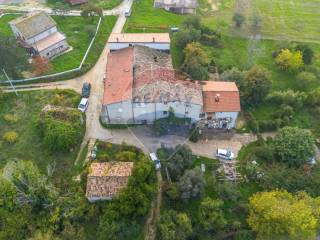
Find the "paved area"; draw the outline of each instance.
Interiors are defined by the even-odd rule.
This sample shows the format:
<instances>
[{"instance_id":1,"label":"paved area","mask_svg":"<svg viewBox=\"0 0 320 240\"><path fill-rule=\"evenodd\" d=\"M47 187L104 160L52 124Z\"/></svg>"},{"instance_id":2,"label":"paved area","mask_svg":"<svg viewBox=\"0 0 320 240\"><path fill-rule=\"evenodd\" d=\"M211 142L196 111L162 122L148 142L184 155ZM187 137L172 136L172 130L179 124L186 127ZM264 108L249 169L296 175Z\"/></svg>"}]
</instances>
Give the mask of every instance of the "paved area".
<instances>
[{"instance_id":1,"label":"paved area","mask_svg":"<svg viewBox=\"0 0 320 240\"><path fill-rule=\"evenodd\" d=\"M42 2L44 0L35 1L37 0L0 0L0 10L7 10L19 12L23 12L44 11L51 15L77 16L81 16L81 10L59 11L55 10L57 9L52 9L48 7ZM126 10L131 8L133 1L134 0L123 0L121 4L114 8L109 10L104 10L103 13L104 16L111 15L123 15ZM18 5L15 4L20 4Z\"/></svg>"}]
</instances>

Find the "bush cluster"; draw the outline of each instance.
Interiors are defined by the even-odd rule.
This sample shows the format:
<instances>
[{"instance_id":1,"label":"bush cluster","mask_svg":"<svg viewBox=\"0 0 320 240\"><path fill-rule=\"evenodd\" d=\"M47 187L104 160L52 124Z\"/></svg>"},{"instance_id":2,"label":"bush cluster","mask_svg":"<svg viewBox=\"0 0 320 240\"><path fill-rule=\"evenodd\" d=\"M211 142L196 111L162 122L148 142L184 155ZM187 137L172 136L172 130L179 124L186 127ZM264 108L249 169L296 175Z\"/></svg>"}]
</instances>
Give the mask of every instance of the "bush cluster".
<instances>
[{"instance_id":1,"label":"bush cluster","mask_svg":"<svg viewBox=\"0 0 320 240\"><path fill-rule=\"evenodd\" d=\"M7 143L11 144L15 143L18 139L18 135L19 136L17 132L13 131L10 131L6 132L3 136L3 140Z\"/></svg>"}]
</instances>

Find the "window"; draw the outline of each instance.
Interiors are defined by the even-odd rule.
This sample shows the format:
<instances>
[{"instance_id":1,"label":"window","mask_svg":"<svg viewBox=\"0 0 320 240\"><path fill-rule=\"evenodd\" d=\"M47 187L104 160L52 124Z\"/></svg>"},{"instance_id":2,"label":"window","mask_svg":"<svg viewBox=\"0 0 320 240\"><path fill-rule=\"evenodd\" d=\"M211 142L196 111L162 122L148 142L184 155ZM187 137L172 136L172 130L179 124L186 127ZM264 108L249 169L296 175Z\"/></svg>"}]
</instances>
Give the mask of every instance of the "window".
<instances>
[{"instance_id":1,"label":"window","mask_svg":"<svg viewBox=\"0 0 320 240\"><path fill-rule=\"evenodd\" d=\"M188 115L190 113L187 111L185 111L185 114Z\"/></svg>"},{"instance_id":2,"label":"window","mask_svg":"<svg viewBox=\"0 0 320 240\"><path fill-rule=\"evenodd\" d=\"M204 118L205 117L205 113L200 113L199 116L199 118Z\"/></svg>"},{"instance_id":3,"label":"window","mask_svg":"<svg viewBox=\"0 0 320 240\"><path fill-rule=\"evenodd\" d=\"M163 111L163 115L167 115L168 113L168 111Z\"/></svg>"},{"instance_id":4,"label":"window","mask_svg":"<svg viewBox=\"0 0 320 240\"><path fill-rule=\"evenodd\" d=\"M164 104L165 105L167 105L169 103L165 101Z\"/></svg>"}]
</instances>

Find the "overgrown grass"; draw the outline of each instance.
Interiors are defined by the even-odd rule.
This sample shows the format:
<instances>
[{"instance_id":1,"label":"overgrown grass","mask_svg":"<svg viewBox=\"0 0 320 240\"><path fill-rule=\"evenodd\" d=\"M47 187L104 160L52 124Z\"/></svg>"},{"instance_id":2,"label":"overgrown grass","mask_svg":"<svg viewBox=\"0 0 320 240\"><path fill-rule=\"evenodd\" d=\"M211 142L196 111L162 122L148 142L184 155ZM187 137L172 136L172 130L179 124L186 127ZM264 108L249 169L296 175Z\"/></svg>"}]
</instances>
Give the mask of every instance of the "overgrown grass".
<instances>
[{"instance_id":1,"label":"overgrown grass","mask_svg":"<svg viewBox=\"0 0 320 240\"><path fill-rule=\"evenodd\" d=\"M15 130L19 135L18 141L13 144L7 144L0 140L0 167L2 167L9 161L14 159L23 160L33 160L39 168L46 174L46 169L49 164L55 164L54 180L59 181L67 181L73 174L73 164L78 152L79 146L66 153L50 152L44 148L37 124L39 115L43 107L51 102L55 95L59 92L69 102L68 106L72 107L76 107L79 101L80 97L76 92L63 90L63 92L57 91L35 91L19 93L18 98L14 93L6 94L5 99L7 100L0 102L0 138L2 139L3 134L7 131ZM4 116L7 114L14 114L18 120L16 123L9 123L5 121ZM85 128L85 124L83 124L83 128Z\"/></svg>"},{"instance_id":2,"label":"overgrown grass","mask_svg":"<svg viewBox=\"0 0 320 240\"><path fill-rule=\"evenodd\" d=\"M132 15L128 19L124 28L125 32L168 32L170 27L179 26L185 17L185 16L180 15L168 12L162 9L154 8L153 5L153 0L139 0L134 2L133 6Z\"/></svg>"},{"instance_id":3,"label":"overgrown grass","mask_svg":"<svg viewBox=\"0 0 320 240\"><path fill-rule=\"evenodd\" d=\"M85 5L86 4L71 6L67 1L61 0L48 0L47 3L48 6L55 9L60 9L62 8L68 10L78 10L82 9ZM121 0L93 0L89 2L92 3L96 6L97 6L105 10L111 9L117 6L121 3Z\"/></svg>"}]
</instances>

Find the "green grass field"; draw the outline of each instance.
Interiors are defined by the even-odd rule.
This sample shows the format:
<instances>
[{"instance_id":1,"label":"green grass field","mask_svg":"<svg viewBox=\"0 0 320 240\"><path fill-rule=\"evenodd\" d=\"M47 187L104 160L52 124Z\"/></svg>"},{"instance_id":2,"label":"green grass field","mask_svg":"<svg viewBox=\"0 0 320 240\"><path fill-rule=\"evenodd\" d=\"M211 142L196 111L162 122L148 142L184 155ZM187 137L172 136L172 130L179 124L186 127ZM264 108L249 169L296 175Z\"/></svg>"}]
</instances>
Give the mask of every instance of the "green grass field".
<instances>
[{"instance_id":1,"label":"green grass field","mask_svg":"<svg viewBox=\"0 0 320 240\"><path fill-rule=\"evenodd\" d=\"M153 7L153 0L138 0L134 1L132 14L128 19L125 26L124 31L127 32L168 32L170 27L179 26L185 17L180 15L170 13L162 9L157 9Z\"/></svg>"},{"instance_id":2,"label":"green grass field","mask_svg":"<svg viewBox=\"0 0 320 240\"><path fill-rule=\"evenodd\" d=\"M66 1L62 0L47 0L47 5L52 8L56 9L60 9L62 8L68 10L76 10L81 9L85 6L84 5L80 5L72 6ZM121 2L121 0L93 0L89 2L92 3L101 8L105 10L114 8L114 7L118 6Z\"/></svg>"},{"instance_id":3,"label":"green grass field","mask_svg":"<svg viewBox=\"0 0 320 240\"><path fill-rule=\"evenodd\" d=\"M0 167L2 167L9 161L14 159L23 160L31 160L44 172L46 172L47 165L54 163L56 164L55 180L60 181L67 176L71 177L74 173L73 168L74 161L78 153L79 146L67 153L54 153L50 152L43 147L42 139L39 133L37 121L42 108L47 104L49 104L56 92L54 91L34 91L19 93L18 97L12 93L6 95L5 100L0 103ZM62 95L67 99L71 107L76 107L81 96L72 91L64 91ZM16 131L19 135L17 143L12 144L8 144L1 139L6 131ZM13 114L17 117L17 122L11 123L5 120L5 114ZM85 130L85 124L82 129Z\"/></svg>"},{"instance_id":4,"label":"green grass field","mask_svg":"<svg viewBox=\"0 0 320 240\"><path fill-rule=\"evenodd\" d=\"M289 0L251 0L229 0L225 1L219 0L214 0L210 1L206 0L200 0L200 6L199 13L202 17L204 22L209 26L229 34L246 37L252 34L252 25L254 17L258 17L261 21L261 33L264 38L279 40L289 40L315 42L319 43L320 41L319 27L320 23L320 8L319 10L320 0L309 0L305 1L301 0L297 0L293 1ZM235 29L233 26L232 17L235 11L241 12L246 18L246 20L241 29ZM216 6L216 8L212 10L212 5Z\"/></svg>"},{"instance_id":5,"label":"green grass field","mask_svg":"<svg viewBox=\"0 0 320 240\"><path fill-rule=\"evenodd\" d=\"M67 36L67 40L69 44L73 49L69 52L62 55L52 60L52 64L53 68L51 73L55 73L64 71L78 67L87 49L92 38L92 36L88 33L94 31L98 22L98 17L85 19L81 17L69 17L53 16L53 18L57 23L58 29ZM116 20L116 16L107 16L102 20L99 32L93 45L86 61L85 66L89 67L95 64L101 53L104 47L110 33ZM11 29L7 23L17 16L8 15L0 18L0 33L8 36L12 35Z\"/></svg>"}]
</instances>

